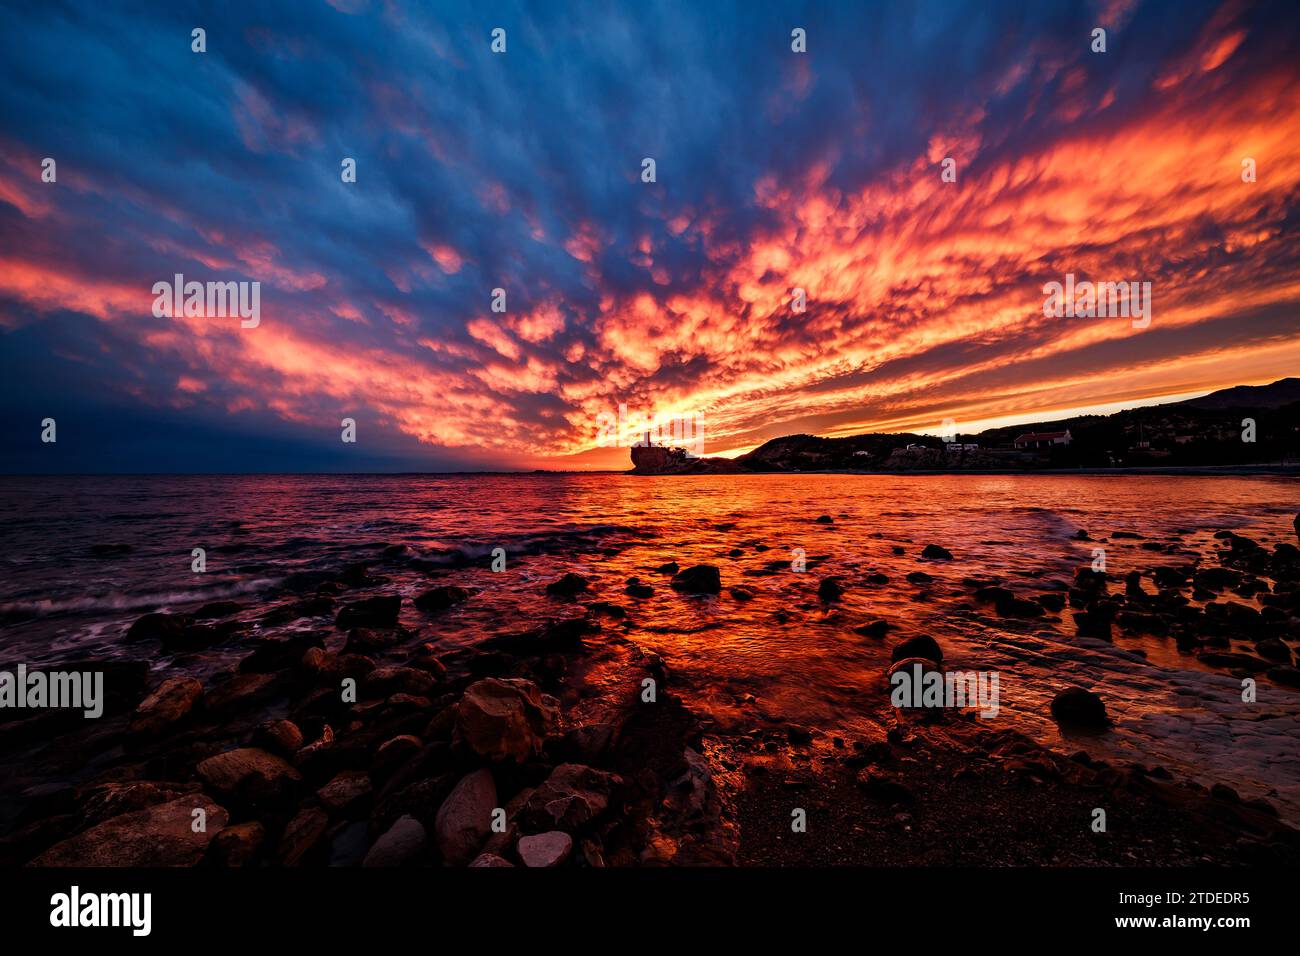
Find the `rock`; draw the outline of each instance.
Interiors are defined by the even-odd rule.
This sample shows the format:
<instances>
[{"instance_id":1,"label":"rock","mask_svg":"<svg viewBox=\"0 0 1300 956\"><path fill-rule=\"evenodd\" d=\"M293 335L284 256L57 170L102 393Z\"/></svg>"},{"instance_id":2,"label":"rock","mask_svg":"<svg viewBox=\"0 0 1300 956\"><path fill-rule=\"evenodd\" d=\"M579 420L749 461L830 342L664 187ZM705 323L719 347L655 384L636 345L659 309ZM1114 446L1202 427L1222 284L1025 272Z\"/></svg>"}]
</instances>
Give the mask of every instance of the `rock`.
<instances>
[{"instance_id":1,"label":"rock","mask_svg":"<svg viewBox=\"0 0 1300 956\"><path fill-rule=\"evenodd\" d=\"M206 691L204 699L205 710L211 715L218 715L252 705L264 700L273 694L280 681L280 675L267 673L236 674L237 675L214 686Z\"/></svg>"},{"instance_id":2,"label":"rock","mask_svg":"<svg viewBox=\"0 0 1300 956\"><path fill-rule=\"evenodd\" d=\"M423 855L427 842L427 835L424 827L413 816L403 815L374 844L364 858L363 867L393 867L405 865L415 862Z\"/></svg>"},{"instance_id":3,"label":"rock","mask_svg":"<svg viewBox=\"0 0 1300 956\"><path fill-rule=\"evenodd\" d=\"M483 853L474 859L469 865L471 868L482 867L514 867L512 864L500 856L493 853Z\"/></svg>"},{"instance_id":4,"label":"rock","mask_svg":"<svg viewBox=\"0 0 1300 956\"><path fill-rule=\"evenodd\" d=\"M573 830L601 814L607 808L612 791L622 783L622 779L616 775L578 764L562 764L554 769L546 780L534 790L521 810L520 817L522 824L529 829L550 829Z\"/></svg>"},{"instance_id":5,"label":"rock","mask_svg":"<svg viewBox=\"0 0 1300 956\"><path fill-rule=\"evenodd\" d=\"M132 868L194 866L202 859L212 838L224 828L228 818L228 812L201 793L193 793L143 810L117 815L53 846L32 861L32 865L42 867L119 867ZM193 828L195 809L203 810L206 823L205 831L196 833Z\"/></svg>"},{"instance_id":6,"label":"rock","mask_svg":"<svg viewBox=\"0 0 1300 956\"><path fill-rule=\"evenodd\" d=\"M525 866L533 868L546 868L558 866L567 860L573 846L572 837L561 831L549 831L541 834L521 837L517 845L517 853Z\"/></svg>"},{"instance_id":7,"label":"rock","mask_svg":"<svg viewBox=\"0 0 1300 956\"><path fill-rule=\"evenodd\" d=\"M819 582L818 595L821 600L827 602L836 600L843 595L845 590L841 583L841 579L837 577L828 577Z\"/></svg>"},{"instance_id":8,"label":"rock","mask_svg":"<svg viewBox=\"0 0 1300 956\"><path fill-rule=\"evenodd\" d=\"M649 598L654 594L654 590L652 586L638 582L628 583L625 589L625 593L633 597L641 599Z\"/></svg>"},{"instance_id":9,"label":"rock","mask_svg":"<svg viewBox=\"0 0 1300 956\"><path fill-rule=\"evenodd\" d=\"M201 682L192 678L173 678L164 681L138 706L128 728L133 735L153 737L165 733L184 719L202 699L203 689Z\"/></svg>"},{"instance_id":10,"label":"rock","mask_svg":"<svg viewBox=\"0 0 1300 956\"><path fill-rule=\"evenodd\" d=\"M397 626L401 600L401 596L376 596L347 604L338 613L335 622L340 629L348 629L354 627L393 627Z\"/></svg>"},{"instance_id":11,"label":"rock","mask_svg":"<svg viewBox=\"0 0 1300 956\"><path fill-rule=\"evenodd\" d=\"M721 591L720 573L717 567L710 565L696 565L676 573L671 580L670 584L673 589L686 593L695 594L717 594Z\"/></svg>"},{"instance_id":12,"label":"rock","mask_svg":"<svg viewBox=\"0 0 1300 956\"><path fill-rule=\"evenodd\" d=\"M1300 669L1293 666L1283 665L1270 668L1266 673L1268 677L1277 683L1292 687L1300 688Z\"/></svg>"},{"instance_id":13,"label":"rock","mask_svg":"<svg viewBox=\"0 0 1300 956\"><path fill-rule=\"evenodd\" d=\"M370 655L393 646L409 636L403 629L375 628L352 628L349 633L341 654L351 654Z\"/></svg>"},{"instance_id":14,"label":"rock","mask_svg":"<svg viewBox=\"0 0 1300 956\"><path fill-rule=\"evenodd\" d=\"M586 577L573 573L567 573L560 578L546 585L545 591L549 595L564 598L573 598L578 594L590 590L590 582Z\"/></svg>"},{"instance_id":15,"label":"rock","mask_svg":"<svg viewBox=\"0 0 1300 956\"><path fill-rule=\"evenodd\" d=\"M415 598L414 605L423 612L435 612L445 610L467 600L470 595L466 589L454 586L441 586L428 589Z\"/></svg>"},{"instance_id":16,"label":"rock","mask_svg":"<svg viewBox=\"0 0 1300 956\"><path fill-rule=\"evenodd\" d=\"M476 856L491 831L492 814L497 805L497 792L491 772L486 769L479 769L463 777L456 785L438 810L435 822L435 838L444 860L455 865L466 865Z\"/></svg>"},{"instance_id":17,"label":"rock","mask_svg":"<svg viewBox=\"0 0 1300 956\"><path fill-rule=\"evenodd\" d=\"M348 815L367 803L373 792L373 787L369 776L365 771L347 770L338 774L317 791L317 796L324 808L334 815Z\"/></svg>"},{"instance_id":18,"label":"rock","mask_svg":"<svg viewBox=\"0 0 1300 956\"><path fill-rule=\"evenodd\" d=\"M302 746L304 739L301 729L292 720L282 719L267 722L259 726L254 733L253 742L255 746L286 758L291 758Z\"/></svg>"},{"instance_id":19,"label":"rock","mask_svg":"<svg viewBox=\"0 0 1300 956\"><path fill-rule=\"evenodd\" d=\"M656 569L658 573L672 575L678 574L679 566L675 560L661 565Z\"/></svg>"},{"instance_id":20,"label":"rock","mask_svg":"<svg viewBox=\"0 0 1300 956\"><path fill-rule=\"evenodd\" d=\"M361 683L363 695L368 698L383 698L393 694L402 693L414 695L427 695L436 685L436 679L427 671L398 665L391 665L376 668L365 675Z\"/></svg>"},{"instance_id":21,"label":"rock","mask_svg":"<svg viewBox=\"0 0 1300 956\"><path fill-rule=\"evenodd\" d=\"M1232 652L1204 652L1199 654L1197 659L1211 666L1233 669L1238 669L1252 673L1270 670L1271 665L1266 661L1249 655Z\"/></svg>"},{"instance_id":22,"label":"rock","mask_svg":"<svg viewBox=\"0 0 1300 956\"><path fill-rule=\"evenodd\" d=\"M1278 638L1267 638L1256 642L1255 647L1256 653L1267 660L1284 664L1289 664L1291 660L1291 653L1288 647Z\"/></svg>"},{"instance_id":23,"label":"rock","mask_svg":"<svg viewBox=\"0 0 1300 956\"><path fill-rule=\"evenodd\" d=\"M381 774L398 767L419 752L424 745L418 736L404 734L390 739L384 742L378 749L375 756L374 767L375 771Z\"/></svg>"},{"instance_id":24,"label":"rock","mask_svg":"<svg viewBox=\"0 0 1300 956\"><path fill-rule=\"evenodd\" d=\"M889 623L882 619L877 619L858 626L853 629L855 633L866 637L879 639L885 637L890 627Z\"/></svg>"},{"instance_id":25,"label":"rock","mask_svg":"<svg viewBox=\"0 0 1300 956\"><path fill-rule=\"evenodd\" d=\"M1094 729L1107 728L1111 723L1104 704L1098 695L1083 688L1070 687L1057 694L1051 703L1051 711L1058 723L1075 727Z\"/></svg>"},{"instance_id":26,"label":"rock","mask_svg":"<svg viewBox=\"0 0 1300 956\"><path fill-rule=\"evenodd\" d=\"M196 770L206 784L219 793L233 797L252 806L274 806L290 802L295 795L302 779L300 774L282 758L257 748L242 748L216 755L200 762Z\"/></svg>"},{"instance_id":27,"label":"rock","mask_svg":"<svg viewBox=\"0 0 1300 956\"><path fill-rule=\"evenodd\" d=\"M481 757L496 760L507 758L522 761L538 754L555 718L555 708L544 702L537 686L528 680L486 678L469 686L457 705L454 736Z\"/></svg>"},{"instance_id":28,"label":"rock","mask_svg":"<svg viewBox=\"0 0 1300 956\"><path fill-rule=\"evenodd\" d=\"M940 546L932 544L927 544L921 553L921 557L932 560L952 560L953 556L950 551Z\"/></svg>"},{"instance_id":29,"label":"rock","mask_svg":"<svg viewBox=\"0 0 1300 956\"><path fill-rule=\"evenodd\" d=\"M290 668L302 659L305 652L310 648L324 646L324 637L318 634L291 635L288 639L262 638L251 642L255 650L240 661L239 668L240 673L274 673Z\"/></svg>"},{"instance_id":30,"label":"rock","mask_svg":"<svg viewBox=\"0 0 1300 956\"><path fill-rule=\"evenodd\" d=\"M136 620L127 631L125 637L129 641L157 639L162 640L178 638L193 621L185 616L156 612L146 614Z\"/></svg>"},{"instance_id":31,"label":"rock","mask_svg":"<svg viewBox=\"0 0 1300 956\"><path fill-rule=\"evenodd\" d=\"M943 663L943 653L941 647L932 637L925 635L920 635L900 642L891 649L891 661L896 662L909 658L923 658L938 664Z\"/></svg>"},{"instance_id":32,"label":"rock","mask_svg":"<svg viewBox=\"0 0 1300 956\"><path fill-rule=\"evenodd\" d=\"M1300 536L1300 514L1298 514L1293 521L1293 527L1295 531L1298 539Z\"/></svg>"},{"instance_id":33,"label":"rock","mask_svg":"<svg viewBox=\"0 0 1300 956\"><path fill-rule=\"evenodd\" d=\"M915 571L908 574L906 578L910 583L917 584L924 584L932 582L935 579L930 575L924 572L919 571Z\"/></svg>"},{"instance_id":34,"label":"rock","mask_svg":"<svg viewBox=\"0 0 1300 956\"><path fill-rule=\"evenodd\" d=\"M248 865L256 856L265 840L266 834L265 827L259 822L251 821L227 827L219 832L212 840L208 850L207 857L214 865L229 868L239 868Z\"/></svg>"},{"instance_id":35,"label":"rock","mask_svg":"<svg viewBox=\"0 0 1300 956\"><path fill-rule=\"evenodd\" d=\"M757 596L757 592L752 588L747 586L739 585L729 588L729 593L734 600L742 602L752 600Z\"/></svg>"},{"instance_id":36,"label":"rock","mask_svg":"<svg viewBox=\"0 0 1300 956\"><path fill-rule=\"evenodd\" d=\"M821 524L833 524L833 518L829 515L824 514L816 518L814 522Z\"/></svg>"},{"instance_id":37,"label":"rock","mask_svg":"<svg viewBox=\"0 0 1300 956\"><path fill-rule=\"evenodd\" d=\"M889 804L913 804L916 799L915 794L893 774L874 766L868 766L858 774L857 783L869 796Z\"/></svg>"},{"instance_id":38,"label":"rock","mask_svg":"<svg viewBox=\"0 0 1300 956\"><path fill-rule=\"evenodd\" d=\"M309 862L326 851L324 841L328 830L329 814L318 806L302 810L294 816L286 826L277 849L277 860L282 866L295 867L305 862Z\"/></svg>"}]
</instances>

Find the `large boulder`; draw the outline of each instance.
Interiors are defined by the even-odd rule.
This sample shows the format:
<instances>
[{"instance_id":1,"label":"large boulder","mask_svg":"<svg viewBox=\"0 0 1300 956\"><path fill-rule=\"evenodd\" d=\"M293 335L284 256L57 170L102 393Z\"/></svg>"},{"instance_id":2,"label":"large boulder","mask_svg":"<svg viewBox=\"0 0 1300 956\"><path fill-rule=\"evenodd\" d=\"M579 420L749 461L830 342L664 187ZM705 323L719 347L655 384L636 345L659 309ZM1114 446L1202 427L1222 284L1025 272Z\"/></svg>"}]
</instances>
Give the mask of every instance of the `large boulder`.
<instances>
[{"instance_id":1,"label":"large boulder","mask_svg":"<svg viewBox=\"0 0 1300 956\"><path fill-rule=\"evenodd\" d=\"M526 828L539 830L552 829L571 831L600 815L608 807L612 792L623 783L619 776L579 764L562 764L554 769L548 778L534 790L521 810L521 821Z\"/></svg>"},{"instance_id":2,"label":"large boulder","mask_svg":"<svg viewBox=\"0 0 1300 956\"><path fill-rule=\"evenodd\" d=\"M423 825L411 815L403 815L374 844L365 857L362 866L367 867L390 867L406 865L417 861L423 855L427 842L427 834Z\"/></svg>"},{"instance_id":3,"label":"large boulder","mask_svg":"<svg viewBox=\"0 0 1300 956\"><path fill-rule=\"evenodd\" d=\"M572 838L562 831L549 831L541 834L521 837L517 845L517 852L524 865L531 868L548 868L558 866L568 858L573 846Z\"/></svg>"},{"instance_id":4,"label":"large boulder","mask_svg":"<svg viewBox=\"0 0 1300 956\"><path fill-rule=\"evenodd\" d=\"M32 865L47 867L174 867L193 866L202 859L211 839L224 828L228 819L227 812L201 793L195 793L138 811L115 816L52 847L34 860ZM194 832L195 809L203 811L206 825L201 832Z\"/></svg>"},{"instance_id":5,"label":"large boulder","mask_svg":"<svg viewBox=\"0 0 1300 956\"><path fill-rule=\"evenodd\" d=\"M470 594L466 589L455 586L436 586L423 592L415 598L413 602L418 609L427 612L435 612L444 610L463 602L469 598Z\"/></svg>"},{"instance_id":6,"label":"large boulder","mask_svg":"<svg viewBox=\"0 0 1300 956\"><path fill-rule=\"evenodd\" d=\"M511 759L522 761L541 752L542 742L551 729L555 716L555 708L544 700L536 685L527 680L486 678L469 686L456 707L454 737L481 757L494 760Z\"/></svg>"},{"instance_id":7,"label":"large boulder","mask_svg":"<svg viewBox=\"0 0 1300 956\"><path fill-rule=\"evenodd\" d=\"M696 565L675 573L669 585L674 589L685 593L696 594L719 594L721 589L720 573L717 567L710 565Z\"/></svg>"},{"instance_id":8,"label":"large boulder","mask_svg":"<svg viewBox=\"0 0 1300 956\"><path fill-rule=\"evenodd\" d=\"M497 792L491 772L486 769L479 769L463 777L456 785L438 810L435 822L435 837L441 854L447 862L457 865L466 865L474 859L491 831L492 814L497 805Z\"/></svg>"},{"instance_id":9,"label":"large boulder","mask_svg":"<svg viewBox=\"0 0 1300 956\"><path fill-rule=\"evenodd\" d=\"M203 697L203 687L201 682L193 678L173 678L164 681L138 706L129 727L131 734L150 737L162 735L183 720Z\"/></svg>"},{"instance_id":10,"label":"large boulder","mask_svg":"<svg viewBox=\"0 0 1300 956\"><path fill-rule=\"evenodd\" d=\"M1051 712L1060 725L1088 729L1103 729L1109 726L1111 722L1102 699L1096 694L1083 688L1070 687L1057 694L1051 704Z\"/></svg>"},{"instance_id":11,"label":"large boulder","mask_svg":"<svg viewBox=\"0 0 1300 956\"><path fill-rule=\"evenodd\" d=\"M401 596L376 596L347 604L339 611L335 622L338 627L344 629L356 627L393 627L397 626L401 600Z\"/></svg>"},{"instance_id":12,"label":"large boulder","mask_svg":"<svg viewBox=\"0 0 1300 956\"><path fill-rule=\"evenodd\" d=\"M231 796L251 806L272 806L284 804L292 800L302 779L300 774L282 758L256 748L241 748L213 756L200 762L196 770L206 784L218 793Z\"/></svg>"},{"instance_id":13,"label":"large boulder","mask_svg":"<svg viewBox=\"0 0 1300 956\"><path fill-rule=\"evenodd\" d=\"M896 662L910 658L923 658L938 664L943 663L943 653L941 647L933 638L926 635L920 635L905 640L894 646L891 651L891 661Z\"/></svg>"}]
</instances>

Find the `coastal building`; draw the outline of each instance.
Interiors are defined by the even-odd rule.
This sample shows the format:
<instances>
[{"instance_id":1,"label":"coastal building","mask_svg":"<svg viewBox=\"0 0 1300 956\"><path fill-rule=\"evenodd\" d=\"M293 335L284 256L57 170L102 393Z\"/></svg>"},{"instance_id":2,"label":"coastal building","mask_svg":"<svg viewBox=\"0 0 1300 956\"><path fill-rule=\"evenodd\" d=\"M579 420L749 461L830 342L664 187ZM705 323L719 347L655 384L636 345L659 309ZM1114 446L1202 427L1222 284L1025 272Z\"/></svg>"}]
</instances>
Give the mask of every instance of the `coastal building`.
<instances>
[{"instance_id":1,"label":"coastal building","mask_svg":"<svg viewBox=\"0 0 1300 956\"><path fill-rule=\"evenodd\" d=\"M1014 447L1019 450L1046 449L1058 446L1069 446L1072 440L1071 432L1067 429L1063 431L1051 432L1031 432L1020 435L1014 441Z\"/></svg>"}]
</instances>

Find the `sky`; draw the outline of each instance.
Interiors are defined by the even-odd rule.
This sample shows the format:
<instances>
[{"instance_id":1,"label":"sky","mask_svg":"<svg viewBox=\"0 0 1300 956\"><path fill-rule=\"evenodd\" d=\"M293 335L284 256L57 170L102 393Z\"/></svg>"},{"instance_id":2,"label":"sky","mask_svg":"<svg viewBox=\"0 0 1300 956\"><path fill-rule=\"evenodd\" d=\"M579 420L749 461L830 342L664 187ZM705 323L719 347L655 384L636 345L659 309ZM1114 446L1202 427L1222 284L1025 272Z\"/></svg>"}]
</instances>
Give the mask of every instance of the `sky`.
<instances>
[{"instance_id":1,"label":"sky","mask_svg":"<svg viewBox=\"0 0 1300 956\"><path fill-rule=\"evenodd\" d=\"M688 418L703 427L705 454L735 455L781 434L959 430L1158 402L1297 374L1300 355L1300 16L1291 2L1123 0L1017 3L666 0L551 2L94 3L0 3L0 472L363 471L627 468L630 455L601 426L616 414ZM1045 316L1045 283L1077 280L1151 282L1151 320ZM180 273L186 281L259 283L257 326L227 315L157 315L154 287ZM355 421L355 442L343 442L343 419Z\"/></svg>"}]
</instances>

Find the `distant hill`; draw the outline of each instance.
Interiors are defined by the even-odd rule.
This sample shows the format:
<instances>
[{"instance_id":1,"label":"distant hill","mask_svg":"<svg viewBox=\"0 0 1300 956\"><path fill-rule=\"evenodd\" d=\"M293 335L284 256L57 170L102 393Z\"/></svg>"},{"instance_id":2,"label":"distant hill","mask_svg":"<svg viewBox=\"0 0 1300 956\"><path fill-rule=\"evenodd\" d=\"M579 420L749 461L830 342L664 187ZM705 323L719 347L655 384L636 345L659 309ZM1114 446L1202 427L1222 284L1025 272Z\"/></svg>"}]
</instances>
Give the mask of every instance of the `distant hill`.
<instances>
[{"instance_id":1,"label":"distant hill","mask_svg":"<svg viewBox=\"0 0 1300 956\"><path fill-rule=\"evenodd\" d=\"M1220 390L1199 398L1188 400L1174 404L1205 410L1220 410L1245 408L1264 409L1275 409L1300 401L1300 378L1290 377L1266 385L1256 386L1236 386Z\"/></svg>"},{"instance_id":2,"label":"distant hill","mask_svg":"<svg viewBox=\"0 0 1300 956\"><path fill-rule=\"evenodd\" d=\"M730 462L719 459L678 459L659 449L633 449L636 474L841 471L1030 471L1048 468L1130 468L1274 465L1284 461L1300 461L1300 378L1289 378L1264 386L1237 386L1187 401L1129 409L1109 415L1087 415L985 430L979 433L957 435L951 444L934 437L909 433L867 434L836 439L803 434L775 438ZM1036 448L1016 447L1016 439L1027 433L1059 432L1069 430L1070 443ZM1254 441L1243 440L1243 418L1253 420Z\"/></svg>"}]
</instances>

